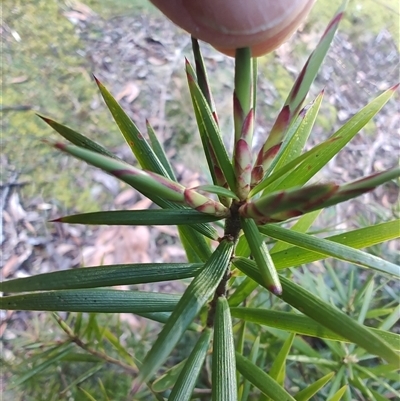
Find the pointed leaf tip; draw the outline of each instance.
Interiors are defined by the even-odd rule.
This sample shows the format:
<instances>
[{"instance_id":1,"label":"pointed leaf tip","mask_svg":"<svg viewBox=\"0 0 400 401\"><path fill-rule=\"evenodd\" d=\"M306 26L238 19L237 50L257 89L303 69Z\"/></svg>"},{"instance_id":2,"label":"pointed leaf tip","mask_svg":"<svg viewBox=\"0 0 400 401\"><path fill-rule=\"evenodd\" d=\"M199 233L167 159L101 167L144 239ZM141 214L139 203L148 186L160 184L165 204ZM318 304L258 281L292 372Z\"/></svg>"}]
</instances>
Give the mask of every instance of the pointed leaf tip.
<instances>
[{"instance_id":1,"label":"pointed leaf tip","mask_svg":"<svg viewBox=\"0 0 400 401\"><path fill-rule=\"evenodd\" d=\"M98 78L93 74L92 75L95 81L98 86L101 86L102 84Z\"/></svg>"}]
</instances>

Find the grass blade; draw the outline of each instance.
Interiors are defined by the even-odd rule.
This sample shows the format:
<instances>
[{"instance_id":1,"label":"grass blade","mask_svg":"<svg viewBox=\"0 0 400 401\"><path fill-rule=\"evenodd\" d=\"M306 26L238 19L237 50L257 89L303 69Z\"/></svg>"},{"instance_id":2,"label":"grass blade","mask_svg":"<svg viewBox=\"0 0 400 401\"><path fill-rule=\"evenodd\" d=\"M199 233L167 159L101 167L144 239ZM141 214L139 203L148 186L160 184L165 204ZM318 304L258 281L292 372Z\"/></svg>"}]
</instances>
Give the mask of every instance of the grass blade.
<instances>
[{"instance_id":1,"label":"grass blade","mask_svg":"<svg viewBox=\"0 0 400 401\"><path fill-rule=\"evenodd\" d=\"M276 401L296 401L290 394L286 392L282 386L281 386L267 374L261 369L240 354L236 353L236 366L240 373L256 387L273 400Z\"/></svg>"},{"instance_id":2,"label":"grass blade","mask_svg":"<svg viewBox=\"0 0 400 401\"><path fill-rule=\"evenodd\" d=\"M183 368L167 401L185 401L190 399L194 389L208 350L212 335L212 330L209 328L205 328L196 344Z\"/></svg>"},{"instance_id":3,"label":"grass blade","mask_svg":"<svg viewBox=\"0 0 400 401\"><path fill-rule=\"evenodd\" d=\"M23 278L0 282L0 291L9 293L67 289L76 289L102 287L121 285L129 285L182 279L192 277L198 274L203 267L202 263L198 264L186 263L169 264L155 263L146 263L144 264L127 264L104 266L98 266L45 273Z\"/></svg>"},{"instance_id":4,"label":"grass blade","mask_svg":"<svg viewBox=\"0 0 400 401\"><path fill-rule=\"evenodd\" d=\"M225 297L219 297L217 301L216 311L214 325L214 335L212 361L212 401L237 401L236 367L235 360L235 351L233 337L231 317L228 304Z\"/></svg>"},{"instance_id":5,"label":"grass blade","mask_svg":"<svg viewBox=\"0 0 400 401\"><path fill-rule=\"evenodd\" d=\"M155 312L164 312L173 311L180 299L179 295L168 294L149 292L125 291L106 289L79 289L75 290L63 290L7 296L0 298L0 309L19 310L56 311L81 312L116 313Z\"/></svg>"},{"instance_id":6,"label":"grass blade","mask_svg":"<svg viewBox=\"0 0 400 401\"><path fill-rule=\"evenodd\" d=\"M205 265L203 269L191 283L183 295L180 301L162 330L153 346L145 358L140 373L140 381L143 382L149 379L161 365L172 351L189 325L214 292L228 268L234 245L231 241L224 240L219 245Z\"/></svg>"}]
</instances>

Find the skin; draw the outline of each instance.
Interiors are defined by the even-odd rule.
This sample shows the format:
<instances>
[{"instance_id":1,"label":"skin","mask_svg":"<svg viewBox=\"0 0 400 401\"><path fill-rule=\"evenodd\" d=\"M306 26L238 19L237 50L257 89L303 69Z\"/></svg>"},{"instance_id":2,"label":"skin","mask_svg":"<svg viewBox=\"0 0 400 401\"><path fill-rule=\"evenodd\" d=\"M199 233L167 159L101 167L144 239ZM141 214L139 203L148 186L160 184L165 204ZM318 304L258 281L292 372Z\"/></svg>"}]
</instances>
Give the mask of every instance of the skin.
<instances>
[{"instance_id":1,"label":"skin","mask_svg":"<svg viewBox=\"0 0 400 401\"><path fill-rule=\"evenodd\" d=\"M248 47L252 48L252 56L257 57L272 51L291 36L308 14L315 0L250 0L246 1L240 0L151 0L154 5L176 24L198 39L208 42L223 53L233 56L236 48Z\"/></svg>"}]
</instances>

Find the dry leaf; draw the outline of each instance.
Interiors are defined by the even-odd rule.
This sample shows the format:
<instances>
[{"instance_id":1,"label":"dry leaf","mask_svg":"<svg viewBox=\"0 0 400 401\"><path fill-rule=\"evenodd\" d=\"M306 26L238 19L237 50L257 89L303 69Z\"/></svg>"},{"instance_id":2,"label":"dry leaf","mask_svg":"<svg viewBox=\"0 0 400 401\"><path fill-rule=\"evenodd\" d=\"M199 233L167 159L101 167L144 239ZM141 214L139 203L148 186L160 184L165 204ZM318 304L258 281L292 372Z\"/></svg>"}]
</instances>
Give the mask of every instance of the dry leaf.
<instances>
[{"instance_id":1,"label":"dry leaf","mask_svg":"<svg viewBox=\"0 0 400 401\"><path fill-rule=\"evenodd\" d=\"M124 98L128 103L132 103L138 96L140 92L140 90L138 86L133 81L129 81L125 86L115 97L116 100L119 101Z\"/></svg>"}]
</instances>

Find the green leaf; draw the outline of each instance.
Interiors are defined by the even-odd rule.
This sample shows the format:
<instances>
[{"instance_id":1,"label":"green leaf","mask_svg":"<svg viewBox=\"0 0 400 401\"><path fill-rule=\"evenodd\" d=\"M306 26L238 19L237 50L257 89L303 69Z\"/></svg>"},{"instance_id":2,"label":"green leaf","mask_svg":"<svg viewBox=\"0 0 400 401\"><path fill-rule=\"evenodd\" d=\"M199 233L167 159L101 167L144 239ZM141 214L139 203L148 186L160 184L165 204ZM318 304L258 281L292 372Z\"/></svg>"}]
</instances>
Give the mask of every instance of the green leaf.
<instances>
[{"instance_id":1,"label":"green leaf","mask_svg":"<svg viewBox=\"0 0 400 401\"><path fill-rule=\"evenodd\" d=\"M154 392L160 393L165 391L173 387L182 371L188 359L185 359L180 362L167 370L166 372L161 375L152 383L151 387Z\"/></svg>"},{"instance_id":2,"label":"green leaf","mask_svg":"<svg viewBox=\"0 0 400 401\"><path fill-rule=\"evenodd\" d=\"M73 346L70 342L66 342L53 348L50 353L46 355L44 362L34 365L25 373L20 372L17 379L12 382L11 386L7 388L12 389L24 383L31 378L40 373L51 366L51 365L55 364L65 357L69 353L70 353Z\"/></svg>"},{"instance_id":3,"label":"green leaf","mask_svg":"<svg viewBox=\"0 0 400 401\"><path fill-rule=\"evenodd\" d=\"M73 130L68 127L41 115L37 114L40 118L63 137L73 144L80 147L93 151L98 153L112 158L120 159L101 145L95 142L83 135Z\"/></svg>"},{"instance_id":4,"label":"green leaf","mask_svg":"<svg viewBox=\"0 0 400 401\"><path fill-rule=\"evenodd\" d=\"M78 386L77 389L83 393L87 398L90 401L99 401L95 399L89 392L82 388Z\"/></svg>"},{"instance_id":5,"label":"green leaf","mask_svg":"<svg viewBox=\"0 0 400 401\"><path fill-rule=\"evenodd\" d=\"M163 363L176 345L187 328L214 292L228 268L234 245L231 241L224 240L219 245L205 265L203 269L190 284L161 332L153 346L145 358L141 368L139 380L142 382L148 380Z\"/></svg>"},{"instance_id":6,"label":"green leaf","mask_svg":"<svg viewBox=\"0 0 400 401\"><path fill-rule=\"evenodd\" d=\"M216 309L214 327L213 352L212 357L212 401L233 401L237 400L236 369L235 364L235 351L233 337L231 317L228 304L226 298L223 296L218 298L216 305Z\"/></svg>"},{"instance_id":7,"label":"green leaf","mask_svg":"<svg viewBox=\"0 0 400 401\"><path fill-rule=\"evenodd\" d=\"M238 286L233 294L229 296L228 302L231 307L237 306L245 300L254 290L258 285L255 281L248 277L246 277L239 286Z\"/></svg>"},{"instance_id":8,"label":"green leaf","mask_svg":"<svg viewBox=\"0 0 400 401\"><path fill-rule=\"evenodd\" d=\"M99 364L87 370L82 374L77 377L76 379L69 381L67 386L59 393L60 397L65 397L67 392L72 388L82 383L97 373L103 368L104 368L104 364Z\"/></svg>"},{"instance_id":9,"label":"green leaf","mask_svg":"<svg viewBox=\"0 0 400 401\"><path fill-rule=\"evenodd\" d=\"M176 209L147 209L143 210L121 210L98 212L86 213L62 217L52 221L57 222L77 224L110 225L127 225L131 226L138 225L188 225L192 224L216 221L221 218L214 216L199 212L195 210L187 209L176 210Z\"/></svg>"},{"instance_id":10,"label":"green leaf","mask_svg":"<svg viewBox=\"0 0 400 401\"><path fill-rule=\"evenodd\" d=\"M138 161L142 168L162 175L168 178L168 174L164 167L154 152L137 127L101 82L95 77L96 82L99 88L103 98L113 117L125 139Z\"/></svg>"},{"instance_id":11,"label":"green leaf","mask_svg":"<svg viewBox=\"0 0 400 401\"><path fill-rule=\"evenodd\" d=\"M173 202L184 202L184 194L185 187L166 178L148 171L141 170L126 163L97 153L80 147L58 143L54 143L55 147L80 159L113 175L139 191L145 193L147 197L151 193L158 197L162 197Z\"/></svg>"},{"instance_id":12,"label":"green leaf","mask_svg":"<svg viewBox=\"0 0 400 401\"><path fill-rule=\"evenodd\" d=\"M276 295L280 294L282 290L280 283L279 278L272 260L267 247L262 238L253 219L245 219L241 218L241 225L253 256L256 262L267 289Z\"/></svg>"},{"instance_id":13,"label":"green leaf","mask_svg":"<svg viewBox=\"0 0 400 401\"><path fill-rule=\"evenodd\" d=\"M334 372L331 372L326 375L299 392L294 397L296 401L307 401L311 399L322 387L330 381L335 374Z\"/></svg>"},{"instance_id":14,"label":"green leaf","mask_svg":"<svg viewBox=\"0 0 400 401\"><path fill-rule=\"evenodd\" d=\"M249 359L251 363L256 364L258 355L259 353L260 340L260 336L257 336L254 342L250 353L250 357ZM243 390L242 394L241 401L247 401L249 396L251 385L251 383L246 379L244 379L243 384Z\"/></svg>"},{"instance_id":15,"label":"green leaf","mask_svg":"<svg viewBox=\"0 0 400 401\"><path fill-rule=\"evenodd\" d=\"M295 399L281 386L267 374L261 369L240 354L236 353L236 366L240 373L256 387L273 400L276 401L295 401Z\"/></svg>"},{"instance_id":16,"label":"green leaf","mask_svg":"<svg viewBox=\"0 0 400 401\"><path fill-rule=\"evenodd\" d=\"M181 263L172 264L152 263L147 263L143 264L128 264L104 266L98 266L66 270L40 274L29 277L0 282L0 291L5 292L25 292L49 290L70 289L102 287L121 285L129 285L182 279L192 277L196 275L201 271L203 264Z\"/></svg>"},{"instance_id":17,"label":"green leaf","mask_svg":"<svg viewBox=\"0 0 400 401\"><path fill-rule=\"evenodd\" d=\"M263 226L262 232L271 237L300 247L327 256L353 263L360 266L370 268L396 277L400 277L400 271L399 266L375 256L348 246L324 239L319 238L312 235L305 234L286 229L274 224Z\"/></svg>"},{"instance_id":18,"label":"green leaf","mask_svg":"<svg viewBox=\"0 0 400 401\"><path fill-rule=\"evenodd\" d=\"M317 116L319 112L323 97L323 92L321 92L306 112L299 126L291 137L284 141L276 158L278 158L274 168L275 172L298 157L299 157L308 139L315 122Z\"/></svg>"},{"instance_id":19,"label":"green leaf","mask_svg":"<svg viewBox=\"0 0 400 401\"><path fill-rule=\"evenodd\" d=\"M221 137L219 128L216 123L211 111L196 81L193 76L193 70L188 61L186 61L186 69L189 87L194 109L196 114L199 127L200 134L204 133L210 142L214 153L221 169L230 188L235 188L235 180L234 171Z\"/></svg>"},{"instance_id":20,"label":"green leaf","mask_svg":"<svg viewBox=\"0 0 400 401\"><path fill-rule=\"evenodd\" d=\"M332 397L327 400L328 401L339 401L341 400L343 396L346 392L348 388L348 385L344 385L346 386L341 387Z\"/></svg>"},{"instance_id":21,"label":"green leaf","mask_svg":"<svg viewBox=\"0 0 400 401\"><path fill-rule=\"evenodd\" d=\"M289 312L281 312L260 308L238 307L231 307L231 312L232 316L246 321L279 329L304 335L336 341L341 341L345 342L350 340L345 337L327 328L306 316ZM374 333L396 350L400 351L400 335L382 330L368 327L369 330Z\"/></svg>"},{"instance_id":22,"label":"green leaf","mask_svg":"<svg viewBox=\"0 0 400 401\"><path fill-rule=\"evenodd\" d=\"M81 312L116 313L154 312L168 311L172 311L178 303L180 296L176 295L150 292L125 291L106 289L87 289L83 290L63 290L33 293L20 295L7 296L0 298L0 309L15 310L35 310Z\"/></svg>"},{"instance_id":23,"label":"green leaf","mask_svg":"<svg viewBox=\"0 0 400 401\"><path fill-rule=\"evenodd\" d=\"M112 114L125 138L130 146L139 163L142 168L172 179L163 165L135 125L122 109L117 102L100 82L96 80L103 97ZM204 238L190 227L182 228L178 227L180 234L185 236L188 241L196 244L195 250L204 262L210 254L210 252ZM204 235L212 239L217 239L218 235L216 231L207 225L203 224L193 227ZM156 198L152 200L162 208L176 208L180 209L185 208L181 205L171 204L165 200ZM151 193L145 193L151 199Z\"/></svg>"},{"instance_id":24,"label":"green leaf","mask_svg":"<svg viewBox=\"0 0 400 401\"><path fill-rule=\"evenodd\" d=\"M295 333L291 333L285 341L283 345L273 363L269 372L269 375L281 385L284 386L285 376L285 368L286 360L288 356L294 340L297 333L293 332Z\"/></svg>"},{"instance_id":25,"label":"green leaf","mask_svg":"<svg viewBox=\"0 0 400 401\"><path fill-rule=\"evenodd\" d=\"M337 131L330 139L338 139L331 143L331 146L326 147L305 162L300 165L289 175L277 185L270 187L269 191L281 190L298 186L302 186L320 170L363 128L384 105L393 95L398 86L398 84L386 91L371 102L356 114Z\"/></svg>"},{"instance_id":26,"label":"green leaf","mask_svg":"<svg viewBox=\"0 0 400 401\"><path fill-rule=\"evenodd\" d=\"M278 187L279 183L286 180L291 171L301 164L307 162L307 160L314 156L314 157L318 157L322 150L330 146L334 142L338 140L338 138L331 138L316 146L289 162L279 169L276 169L273 173L269 175L267 174L263 180L253 188L250 192L249 197L252 197L261 191L265 189L270 186L273 188ZM271 192L272 190L268 188L267 193Z\"/></svg>"},{"instance_id":27,"label":"green leaf","mask_svg":"<svg viewBox=\"0 0 400 401\"><path fill-rule=\"evenodd\" d=\"M200 190L226 197L238 200L239 199L236 194L232 191L226 188L220 186L214 185L202 185L194 188L192 189Z\"/></svg>"},{"instance_id":28,"label":"green leaf","mask_svg":"<svg viewBox=\"0 0 400 401\"><path fill-rule=\"evenodd\" d=\"M337 30L339 23L343 17L343 13L348 1L344 1L330 22L319 42L317 46L308 59L297 79L284 104L289 106L291 114L292 115L299 110L314 80L327 53L334 36Z\"/></svg>"},{"instance_id":29,"label":"green leaf","mask_svg":"<svg viewBox=\"0 0 400 401\"><path fill-rule=\"evenodd\" d=\"M311 226L314 222L321 212L321 209L313 212L308 213L300 217L290 229L295 232L306 233ZM291 247L291 244L282 241L277 241L270 250L271 254L285 250Z\"/></svg>"},{"instance_id":30,"label":"green leaf","mask_svg":"<svg viewBox=\"0 0 400 401\"><path fill-rule=\"evenodd\" d=\"M377 335L366 327L361 325L333 306L325 302L306 290L282 276L280 276L283 290L280 298L303 313L322 325L347 339L348 341L356 344L373 354L381 357L391 364L398 364L400 361L400 357L387 342L383 340ZM255 262L242 258L237 258L232 261L239 269L261 285L265 287L263 280L256 267Z\"/></svg>"},{"instance_id":31,"label":"green leaf","mask_svg":"<svg viewBox=\"0 0 400 401\"><path fill-rule=\"evenodd\" d=\"M184 401L190 399L194 389L208 350L212 335L212 330L209 328L205 328L184 366L168 399L168 401Z\"/></svg>"},{"instance_id":32,"label":"green leaf","mask_svg":"<svg viewBox=\"0 0 400 401\"><path fill-rule=\"evenodd\" d=\"M148 134L152 148L156 156L164 168L168 178L172 180L177 181L171 165L164 151L164 150L155 133L154 130L147 119L146 124ZM157 169L157 172L163 175L161 169Z\"/></svg>"}]
</instances>

